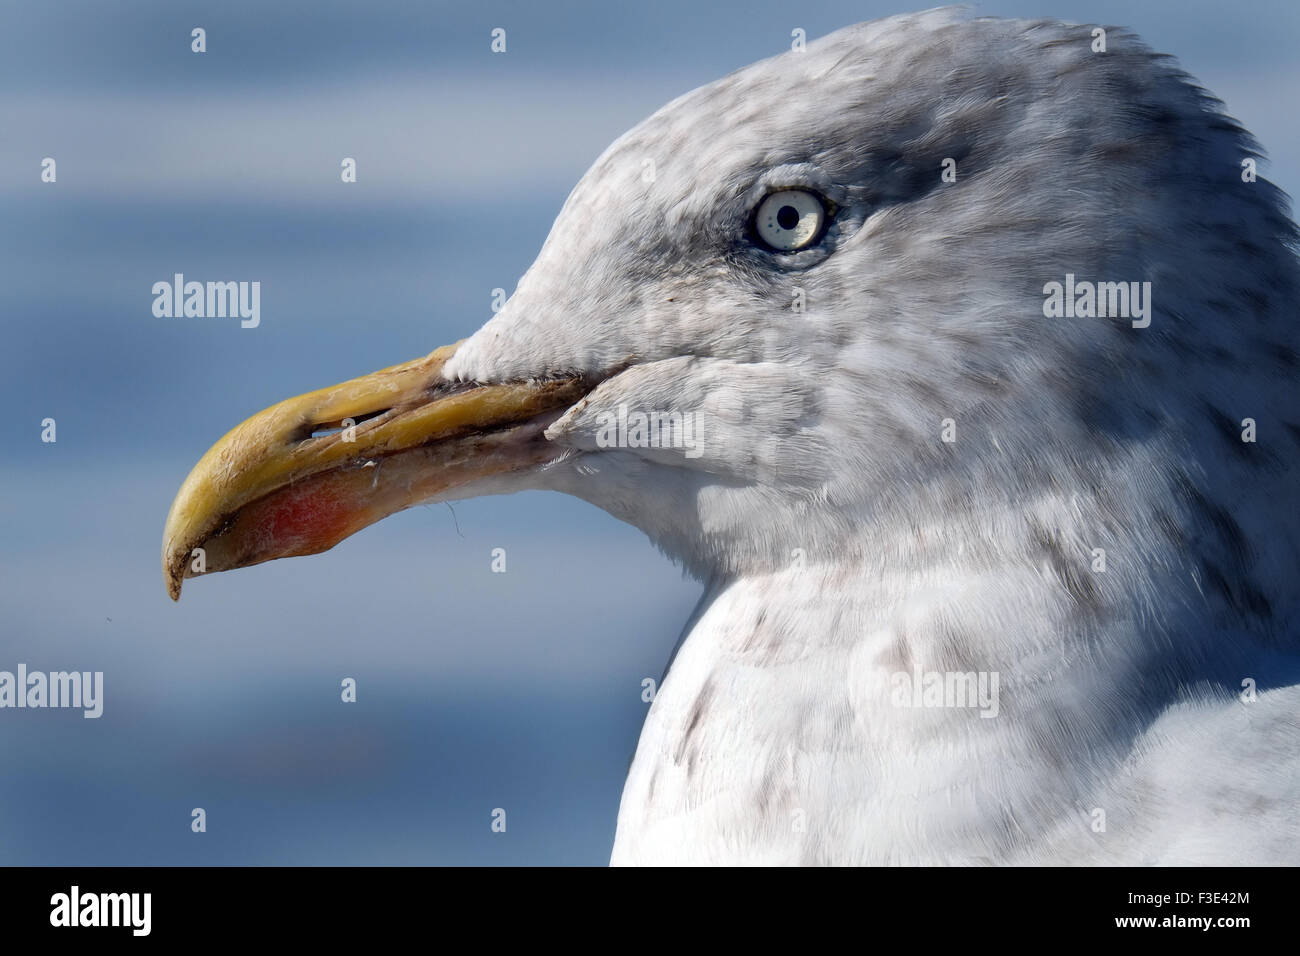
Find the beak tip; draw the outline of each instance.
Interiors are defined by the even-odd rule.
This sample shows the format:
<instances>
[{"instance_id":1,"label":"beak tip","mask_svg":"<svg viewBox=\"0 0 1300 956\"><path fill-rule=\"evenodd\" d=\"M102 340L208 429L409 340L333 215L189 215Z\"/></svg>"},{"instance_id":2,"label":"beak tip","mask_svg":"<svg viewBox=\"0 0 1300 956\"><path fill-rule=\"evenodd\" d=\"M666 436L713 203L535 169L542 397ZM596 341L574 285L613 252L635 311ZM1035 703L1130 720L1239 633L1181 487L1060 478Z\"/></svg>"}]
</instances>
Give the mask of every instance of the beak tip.
<instances>
[{"instance_id":1,"label":"beak tip","mask_svg":"<svg viewBox=\"0 0 1300 956\"><path fill-rule=\"evenodd\" d=\"M165 531L161 560L161 568L165 590L174 603L179 601L185 576L187 552L177 548L175 544L176 538L172 531L170 517L168 527Z\"/></svg>"},{"instance_id":2,"label":"beak tip","mask_svg":"<svg viewBox=\"0 0 1300 956\"><path fill-rule=\"evenodd\" d=\"M178 602L180 597L183 583L183 574L179 572L174 563L164 558L163 565L163 573L164 585L168 595L174 602Z\"/></svg>"}]
</instances>

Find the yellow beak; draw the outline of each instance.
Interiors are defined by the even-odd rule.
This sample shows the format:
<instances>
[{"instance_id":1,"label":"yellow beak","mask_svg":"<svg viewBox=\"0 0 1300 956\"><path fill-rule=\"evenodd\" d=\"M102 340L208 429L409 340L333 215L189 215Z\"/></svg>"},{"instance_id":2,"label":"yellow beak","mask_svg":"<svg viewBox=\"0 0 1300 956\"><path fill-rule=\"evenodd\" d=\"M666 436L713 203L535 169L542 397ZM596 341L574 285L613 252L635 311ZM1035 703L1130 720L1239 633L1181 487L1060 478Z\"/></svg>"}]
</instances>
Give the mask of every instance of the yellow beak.
<instances>
[{"instance_id":1,"label":"yellow beak","mask_svg":"<svg viewBox=\"0 0 1300 956\"><path fill-rule=\"evenodd\" d=\"M178 601L184 578L252 565L277 558L318 553L380 519L478 479L540 464L554 455L541 431L587 391L587 386L577 378L494 385L450 384L439 372L460 343L438 349L426 357L281 402L257 414L229 432L200 459L179 490L166 521L162 551L163 580L172 599Z\"/></svg>"}]
</instances>

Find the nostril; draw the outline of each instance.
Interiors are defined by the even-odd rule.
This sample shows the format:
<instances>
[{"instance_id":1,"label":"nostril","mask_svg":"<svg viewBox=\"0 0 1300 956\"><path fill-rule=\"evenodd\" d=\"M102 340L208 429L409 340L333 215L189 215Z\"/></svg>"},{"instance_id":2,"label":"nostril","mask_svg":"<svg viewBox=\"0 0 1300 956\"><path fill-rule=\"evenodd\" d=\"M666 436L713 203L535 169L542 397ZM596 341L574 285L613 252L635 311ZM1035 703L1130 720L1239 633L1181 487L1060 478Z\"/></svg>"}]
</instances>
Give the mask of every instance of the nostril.
<instances>
[{"instance_id":1,"label":"nostril","mask_svg":"<svg viewBox=\"0 0 1300 956\"><path fill-rule=\"evenodd\" d=\"M305 436L303 440L327 437L341 432L350 427L355 427L373 419L387 414L391 409L384 408L368 413L353 416L347 419L320 423L313 426L309 435Z\"/></svg>"}]
</instances>

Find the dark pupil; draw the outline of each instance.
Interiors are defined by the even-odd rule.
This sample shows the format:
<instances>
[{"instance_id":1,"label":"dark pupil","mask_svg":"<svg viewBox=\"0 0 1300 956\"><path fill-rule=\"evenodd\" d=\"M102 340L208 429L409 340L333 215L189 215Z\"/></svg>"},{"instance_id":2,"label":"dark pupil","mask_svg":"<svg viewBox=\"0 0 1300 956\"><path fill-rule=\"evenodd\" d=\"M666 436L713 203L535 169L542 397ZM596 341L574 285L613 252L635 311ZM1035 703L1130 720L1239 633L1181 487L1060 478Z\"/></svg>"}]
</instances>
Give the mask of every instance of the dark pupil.
<instances>
[{"instance_id":1,"label":"dark pupil","mask_svg":"<svg viewBox=\"0 0 1300 956\"><path fill-rule=\"evenodd\" d=\"M792 229L798 224L800 217L798 212L793 206L785 205L778 212L777 217L777 221L782 228L786 230Z\"/></svg>"}]
</instances>

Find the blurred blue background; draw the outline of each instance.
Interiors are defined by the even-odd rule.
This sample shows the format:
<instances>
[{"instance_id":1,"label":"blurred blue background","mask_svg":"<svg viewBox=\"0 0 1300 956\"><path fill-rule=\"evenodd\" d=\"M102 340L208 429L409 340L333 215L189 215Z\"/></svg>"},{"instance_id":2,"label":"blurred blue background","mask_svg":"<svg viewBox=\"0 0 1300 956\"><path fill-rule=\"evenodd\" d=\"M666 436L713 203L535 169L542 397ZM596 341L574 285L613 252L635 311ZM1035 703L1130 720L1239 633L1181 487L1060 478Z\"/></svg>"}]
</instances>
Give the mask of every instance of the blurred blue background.
<instances>
[{"instance_id":1,"label":"blurred blue background","mask_svg":"<svg viewBox=\"0 0 1300 956\"><path fill-rule=\"evenodd\" d=\"M279 399L414 357L469 334L489 317L492 288L511 289L536 253L569 189L608 142L671 97L787 46L795 26L813 38L841 26L910 8L877 2L699 4L319 2L3 2L0 6L0 385L3 468L0 492L0 669L104 671L103 718L56 710L0 710L0 864L238 864L605 863L624 777L645 714L641 679L658 676L699 591L632 529L578 501L541 493L411 509L367 530L328 553L191 582L179 606L165 597L159 567L160 532L172 497L191 465L228 427ZM1270 150L1263 172L1290 192L1300 180L1300 133L1294 120L1300 4L1038 2L979 3L977 12L1127 25L1183 62ZM245 331L236 320L155 319L150 286L178 271L193 279L261 281L262 326ZM342 157L358 160L358 183L339 182ZM507 29L507 54L489 52L491 28ZM190 53L192 27L207 29L207 53ZM40 161L56 158L58 183L40 183ZM342 678L358 680L358 702L340 702ZM494 547L507 549L508 573L490 573ZM190 832L191 808L207 810L207 833ZM40 442L43 418L57 419L57 444ZM507 810L507 832L490 832L495 807Z\"/></svg>"}]
</instances>

